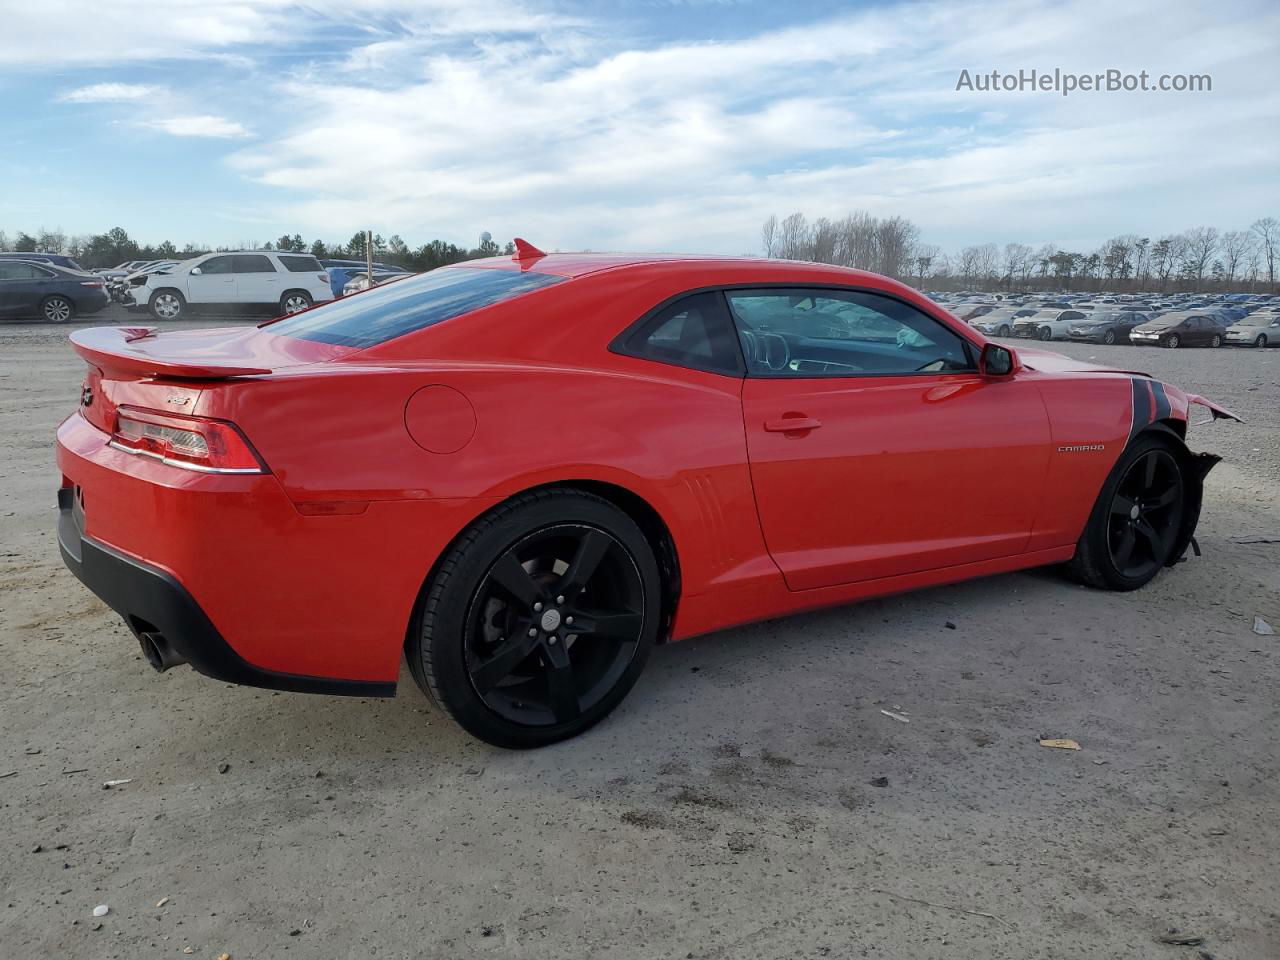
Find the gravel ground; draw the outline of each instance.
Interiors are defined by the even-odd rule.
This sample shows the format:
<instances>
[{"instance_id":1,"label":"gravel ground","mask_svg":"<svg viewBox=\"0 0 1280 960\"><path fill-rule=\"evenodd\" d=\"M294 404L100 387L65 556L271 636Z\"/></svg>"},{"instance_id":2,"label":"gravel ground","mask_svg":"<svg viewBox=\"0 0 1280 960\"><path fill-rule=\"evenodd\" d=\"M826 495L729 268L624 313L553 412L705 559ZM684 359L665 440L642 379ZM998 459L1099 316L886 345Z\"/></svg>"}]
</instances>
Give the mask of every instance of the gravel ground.
<instances>
[{"instance_id":1,"label":"gravel ground","mask_svg":"<svg viewBox=\"0 0 1280 960\"><path fill-rule=\"evenodd\" d=\"M586 737L534 753L499 752L469 739L432 712L405 672L399 698L381 702L270 693L213 682L184 669L154 675L121 624L61 567L54 535L52 431L74 404L83 370L57 327L0 326L0 652L6 665L0 698L0 955L16 957L219 957L262 957L973 958L1102 957L1241 960L1280 957L1280 751L1276 738L1280 638L1251 632L1255 614L1280 627L1280 352L1053 346L1072 355L1145 370L1223 403L1248 420L1193 429L1193 445L1227 457L1212 475L1199 540L1204 552L1133 595L1087 591L1049 570L1010 575L761 624L659 649L639 685L615 715ZM1038 746L1044 736L1078 739L1079 753ZM1171 930L1205 939L1200 947L1158 943Z\"/></svg>"}]
</instances>

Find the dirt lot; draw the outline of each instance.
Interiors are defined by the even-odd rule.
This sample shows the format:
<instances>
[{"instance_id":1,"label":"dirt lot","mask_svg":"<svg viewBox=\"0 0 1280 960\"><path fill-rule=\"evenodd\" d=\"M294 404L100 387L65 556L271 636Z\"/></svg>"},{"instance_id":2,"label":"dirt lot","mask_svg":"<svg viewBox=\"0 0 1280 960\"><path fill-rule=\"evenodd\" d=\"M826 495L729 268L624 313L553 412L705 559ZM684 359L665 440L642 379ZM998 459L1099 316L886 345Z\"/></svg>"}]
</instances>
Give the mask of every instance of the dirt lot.
<instances>
[{"instance_id":1,"label":"dirt lot","mask_svg":"<svg viewBox=\"0 0 1280 960\"><path fill-rule=\"evenodd\" d=\"M1064 352L1146 370L1233 407L1250 422L1195 428L1192 444L1228 457L1213 475L1199 540L1204 552L1133 595L1090 592L1049 571L1009 575L741 629L658 650L637 689L611 719L580 740L530 754L497 751L470 740L432 712L405 672L398 699L376 702L272 693L217 684L185 668L153 674L122 625L63 569L55 545L53 429L74 404L83 370L57 327L0 326L0 656L0 945L4 957L218 957L291 957L1034 958L1280 958L1280 746L1276 740L1280 638L1251 632L1255 614L1280 627L1280 353L1059 346ZM1158 944L1170 928L1205 939L1202 947ZM1076 737L1079 753L1039 747L1039 736Z\"/></svg>"}]
</instances>

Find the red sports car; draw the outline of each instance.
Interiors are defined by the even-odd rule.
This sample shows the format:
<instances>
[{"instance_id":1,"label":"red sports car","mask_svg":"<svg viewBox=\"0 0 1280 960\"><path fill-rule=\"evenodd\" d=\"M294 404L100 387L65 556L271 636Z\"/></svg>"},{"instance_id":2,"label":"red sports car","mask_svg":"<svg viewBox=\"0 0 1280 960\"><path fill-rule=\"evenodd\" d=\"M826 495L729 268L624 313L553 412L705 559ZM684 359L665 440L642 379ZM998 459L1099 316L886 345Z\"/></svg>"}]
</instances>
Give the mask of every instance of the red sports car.
<instances>
[{"instance_id":1,"label":"red sports car","mask_svg":"<svg viewBox=\"0 0 1280 960\"><path fill-rule=\"evenodd\" d=\"M1134 590L1183 556L1198 523L1203 478L1218 458L1185 447L1189 402L1231 413L1146 376L994 344L906 286L876 275L818 264L737 259L545 254L520 241L516 256L446 267L253 328L163 332L148 327L82 329L71 340L89 366L78 409L58 429L60 548L73 573L126 620L155 668L185 663L214 678L279 689L365 696L394 694L402 655L425 692L474 736L511 748L543 745L581 732L613 710L634 683L653 645L786 613L1043 564L1067 563L1087 584Z\"/></svg>"}]
</instances>

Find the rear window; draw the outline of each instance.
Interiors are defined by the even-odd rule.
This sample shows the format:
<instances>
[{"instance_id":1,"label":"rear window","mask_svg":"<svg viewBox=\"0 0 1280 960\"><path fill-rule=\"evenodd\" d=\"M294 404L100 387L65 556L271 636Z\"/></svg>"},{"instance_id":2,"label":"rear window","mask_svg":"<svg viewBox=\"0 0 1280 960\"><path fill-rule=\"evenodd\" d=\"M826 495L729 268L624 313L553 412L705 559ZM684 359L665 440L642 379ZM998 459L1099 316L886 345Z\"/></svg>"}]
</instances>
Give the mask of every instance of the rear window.
<instances>
[{"instance_id":1,"label":"rear window","mask_svg":"<svg viewBox=\"0 0 1280 960\"><path fill-rule=\"evenodd\" d=\"M561 282L564 278L541 273L471 268L440 268L422 275L386 284L279 321L271 325L271 332L300 339L358 348L366 348L494 304Z\"/></svg>"},{"instance_id":2,"label":"rear window","mask_svg":"<svg viewBox=\"0 0 1280 960\"><path fill-rule=\"evenodd\" d=\"M318 272L322 269L317 259L313 256L294 256L280 255L279 260L289 272Z\"/></svg>"}]
</instances>

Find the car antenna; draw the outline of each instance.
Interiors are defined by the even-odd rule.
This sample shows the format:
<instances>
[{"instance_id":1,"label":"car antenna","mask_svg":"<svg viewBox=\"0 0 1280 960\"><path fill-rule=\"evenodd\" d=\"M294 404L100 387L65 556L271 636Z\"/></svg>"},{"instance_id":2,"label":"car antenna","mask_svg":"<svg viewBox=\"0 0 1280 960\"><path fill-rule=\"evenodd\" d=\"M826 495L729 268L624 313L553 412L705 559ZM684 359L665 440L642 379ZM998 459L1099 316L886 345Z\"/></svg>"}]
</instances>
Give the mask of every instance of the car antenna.
<instances>
[{"instance_id":1,"label":"car antenna","mask_svg":"<svg viewBox=\"0 0 1280 960\"><path fill-rule=\"evenodd\" d=\"M512 258L514 262L519 262L529 260L535 260L547 256L544 252L526 241L522 238L517 237L513 239L516 251Z\"/></svg>"}]
</instances>

